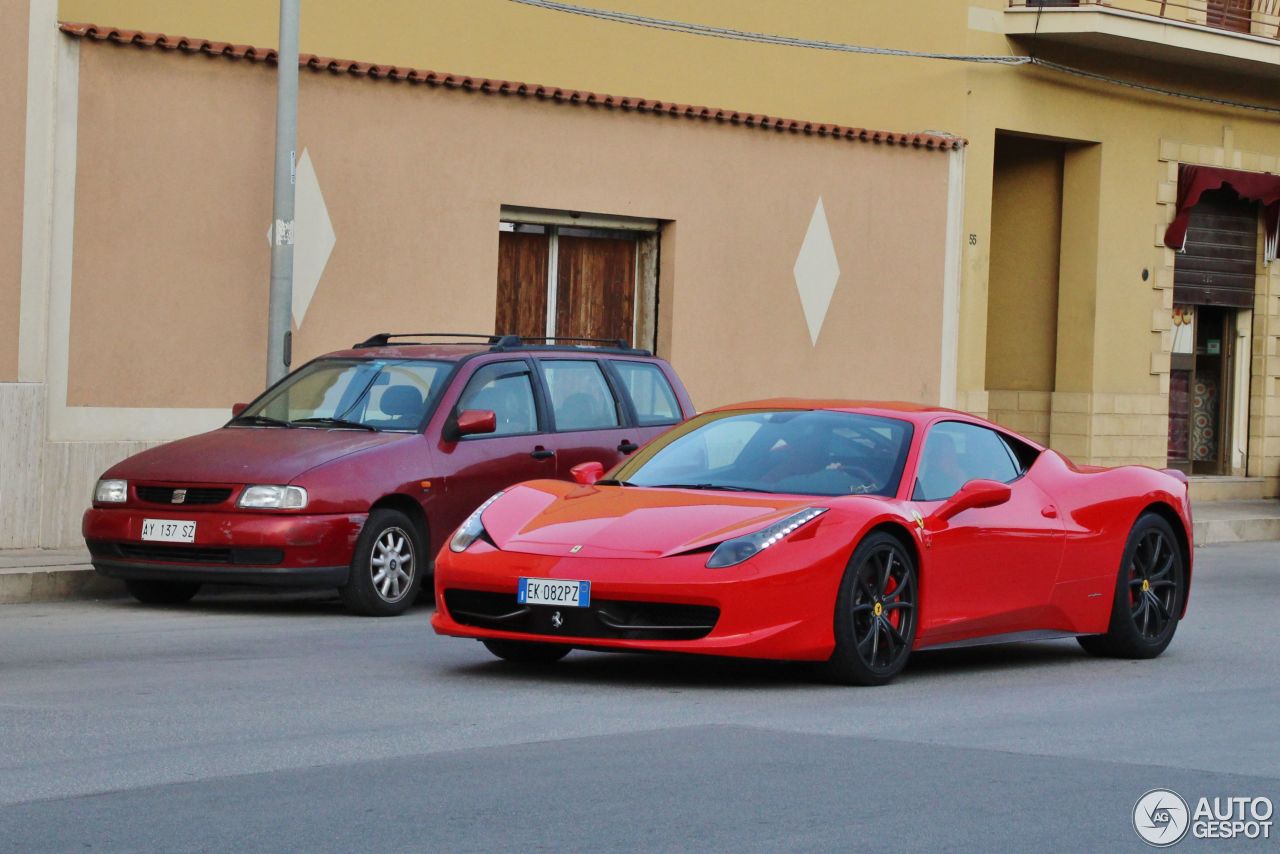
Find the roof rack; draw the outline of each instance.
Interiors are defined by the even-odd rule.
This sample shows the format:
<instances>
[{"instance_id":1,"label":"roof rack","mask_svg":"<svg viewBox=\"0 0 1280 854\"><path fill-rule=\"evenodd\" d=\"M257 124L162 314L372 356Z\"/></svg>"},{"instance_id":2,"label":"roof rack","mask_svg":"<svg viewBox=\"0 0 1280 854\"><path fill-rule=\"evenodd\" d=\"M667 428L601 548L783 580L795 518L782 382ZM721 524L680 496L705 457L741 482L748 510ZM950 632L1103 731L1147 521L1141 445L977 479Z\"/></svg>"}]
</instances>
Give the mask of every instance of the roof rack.
<instances>
[{"instance_id":1,"label":"roof rack","mask_svg":"<svg viewBox=\"0 0 1280 854\"><path fill-rule=\"evenodd\" d=\"M632 347L625 339L618 339L562 336L522 336L511 334L455 333L383 333L374 334L353 346L357 349L389 346L393 339L465 339L461 340L397 341L401 344L426 343L441 345L469 345L486 344L491 352L498 352L526 349L566 350L587 349L641 356L653 356L652 352L646 349Z\"/></svg>"},{"instance_id":2,"label":"roof rack","mask_svg":"<svg viewBox=\"0 0 1280 854\"><path fill-rule=\"evenodd\" d=\"M430 332L398 333L381 332L377 333L354 345L354 349L389 346L391 339L410 338L439 338L472 339L460 341L431 341L432 344L445 344L474 345L478 343L485 343L491 346L499 342L500 336L491 334L469 333L434 333Z\"/></svg>"}]
</instances>

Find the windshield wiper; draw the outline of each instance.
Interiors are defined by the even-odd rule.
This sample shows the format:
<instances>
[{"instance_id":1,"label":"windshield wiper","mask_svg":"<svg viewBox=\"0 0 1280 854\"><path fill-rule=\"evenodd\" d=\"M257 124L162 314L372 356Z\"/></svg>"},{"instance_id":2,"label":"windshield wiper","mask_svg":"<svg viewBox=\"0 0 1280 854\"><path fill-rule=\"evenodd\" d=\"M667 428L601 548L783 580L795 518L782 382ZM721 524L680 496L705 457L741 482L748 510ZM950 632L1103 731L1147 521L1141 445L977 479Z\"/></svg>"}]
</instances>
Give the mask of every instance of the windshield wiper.
<instances>
[{"instance_id":1,"label":"windshield wiper","mask_svg":"<svg viewBox=\"0 0 1280 854\"><path fill-rule=\"evenodd\" d=\"M595 482L596 485L609 485L627 487L639 486L629 481L609 478L610 479L602 479Z\"/></svg>"},{"instance_id":2,"label":"windshield wiper","mask_svg":"<svg viewBox=\"0 0 1280 854\"><path fill-rule=\"evenodd\" d=\"M235 423L254 424L262 426L272 426L289 428L293 426L290 422L259 414L247 415L242 414L232 419L230 423Z\"/></svg>"},{"instance_id":3,"label":"windshield wiper","mask_svg":"<svg viewBox=\"0 0 1280 854\"><path fill-rule=\"evenodd\" d=\"M672 484L665 484L653 485L649 488L708 490L728 491L737 492L770 492L770 490L740 486L708 483L696 483L692 484L684 483L676 483Z\"/></svg>"},{"instance_id":4,"label":"windshield wiper","mask_svg":"<svg viewBox=\"0 0 1280 854\"><path fill-rule=\"evenodd\" d=\"M360 429L373 432L377 432L377 428L370 425L355 421L331 417L307 417L309 418L297 419L290 422L293 425L318 425L329 426L352 429Z\"/></svg>"}]
</instances>

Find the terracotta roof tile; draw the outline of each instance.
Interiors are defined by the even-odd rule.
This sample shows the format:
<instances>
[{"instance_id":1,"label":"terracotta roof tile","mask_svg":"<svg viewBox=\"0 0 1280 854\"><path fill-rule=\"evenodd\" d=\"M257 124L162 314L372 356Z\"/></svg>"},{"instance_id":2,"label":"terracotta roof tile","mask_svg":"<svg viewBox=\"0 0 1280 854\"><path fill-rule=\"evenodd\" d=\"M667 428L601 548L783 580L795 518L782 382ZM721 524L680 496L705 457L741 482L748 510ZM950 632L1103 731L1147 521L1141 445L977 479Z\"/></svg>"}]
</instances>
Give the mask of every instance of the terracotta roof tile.
<instances>
[{"instance_id":1,"label":"terracotta roof tile","mask_svg":"<svg viewBox=\"0 0 1280 854\"><path fill-rule=\"evenodd\" d=\"M967 144L964 139L940 134L891 132L781 118L709 107L550 87L516 81L461 76L419 69L303 54L299 58L299 66L320 73L345 74L482 93L534 98L564 103L703 120L807 135L938 150L955 150ZM60 22L60 30L70 36L119 44L205 54L268 63L277 62L277 52L273 49L80 23Z\"/></svg>"}]
</instances>

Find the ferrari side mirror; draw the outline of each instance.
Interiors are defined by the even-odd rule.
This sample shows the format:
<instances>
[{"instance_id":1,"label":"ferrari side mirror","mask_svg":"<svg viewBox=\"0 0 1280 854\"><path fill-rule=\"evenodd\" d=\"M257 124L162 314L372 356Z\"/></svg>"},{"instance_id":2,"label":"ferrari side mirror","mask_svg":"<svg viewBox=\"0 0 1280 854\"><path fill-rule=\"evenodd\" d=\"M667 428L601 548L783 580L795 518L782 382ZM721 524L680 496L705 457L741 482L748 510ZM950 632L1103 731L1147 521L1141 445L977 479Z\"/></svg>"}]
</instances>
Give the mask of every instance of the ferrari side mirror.
<instances>
[{"instance_id":1,"label":"ferrari side mirror","mask_svg":"<svg viewBox=\"0 0 1280 854\"><path fill-rule=\"evenodd\" d=\"M967 510L997 506L1008 501L1012 495L1009 485L990 480L976 479L968 482L932 514L941 521L945 521Z\"/></svg>"},{"instance_id":2,"label":"ferrari side mirror","mask_svg":"<svg viewBox=\"0 0 1280 854\"><path fill-rule=\"evenodd\" d=\"M570 469L570 473L576 483L583 485L592 485L602 478L604 473L604 468L603 463L592 461L578 464L574 466Z\"/></svg>"}]
</instances>

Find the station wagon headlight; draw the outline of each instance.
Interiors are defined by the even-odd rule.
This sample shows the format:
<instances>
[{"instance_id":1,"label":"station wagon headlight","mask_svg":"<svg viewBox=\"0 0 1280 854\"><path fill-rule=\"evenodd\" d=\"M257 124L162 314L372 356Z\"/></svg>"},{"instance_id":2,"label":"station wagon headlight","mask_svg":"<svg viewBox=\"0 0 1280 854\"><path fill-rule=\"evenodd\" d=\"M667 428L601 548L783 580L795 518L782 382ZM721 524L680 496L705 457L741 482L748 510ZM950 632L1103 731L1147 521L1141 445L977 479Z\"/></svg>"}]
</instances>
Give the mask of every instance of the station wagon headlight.
<instances>
[{"instance_id":1,"label":"station wagon headlight","mask_svg":"<svg viewBox=\"0 0 1280 854\"><path fill-rule=\"evenodd\" d=\"M304 488L296 486L268 485L251 485L244 490L237 503L238 507L249 509L301 509L307 505L308 495Z\"/></svg>"},{"instance_id":2,"label":"station wagon headlight","mask_svg":"<svg viewBox=\"0 0 1280 854\"><path fill-rule=\"evenodd\" d=\"M451 539L449 546L451 551L457 553L463 552L473 543L485 533L482 521L482 514L491 504L504 494L504 491L499 491L484 502L461 524Z\"/></svg>"},{"instance_id":3,"label":"station wagon headlight","mask_svg":"<svg viewBox=\"0 0 1280 854\"><path fill-rule=\"evenodd\" d=\"M122 479L102 479L97 482L94 493L94 503L121 503L126 501L128 492L127 481Z\"/></svg>"},{"instance_id":4,"label":"station wagon headlight","mask_svg":"<svg viewBox=\"0 0 1280 854\"><path fill-rule=\"evenodd\" d=\"M811 507L784 518L756 532L724 541L718 545L705 565L709 568L722 568L739 564L778 542L799 528L826 512L828 508Z\"/></svg>"}]
</instances>

